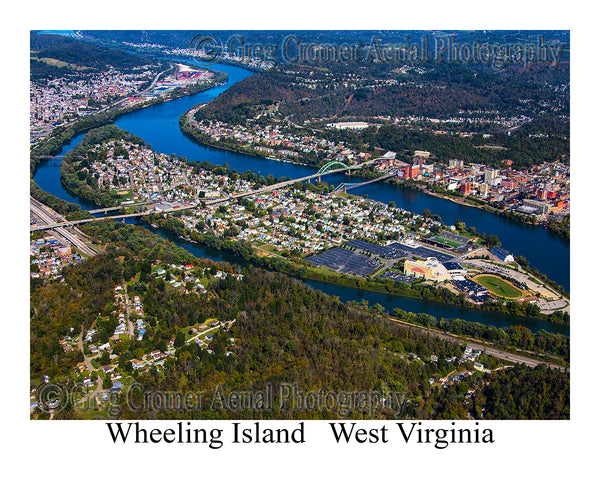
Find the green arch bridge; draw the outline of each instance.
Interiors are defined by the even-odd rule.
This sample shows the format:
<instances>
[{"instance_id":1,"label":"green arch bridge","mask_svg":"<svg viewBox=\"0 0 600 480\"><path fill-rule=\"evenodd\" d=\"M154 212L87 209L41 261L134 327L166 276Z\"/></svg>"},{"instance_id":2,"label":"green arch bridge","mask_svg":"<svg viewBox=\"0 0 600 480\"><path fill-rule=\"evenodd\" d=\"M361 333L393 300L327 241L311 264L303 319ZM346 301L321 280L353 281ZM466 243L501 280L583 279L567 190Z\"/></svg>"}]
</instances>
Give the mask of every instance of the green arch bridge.
<instances>
[{"instance_id":1,"label":"green arch bridge","mask_svg":"<svg viewBox=\"0 0 600 480\"><path fill-rule=\"evenodd\" d=\"M335 165L339 165L341 168L350 169L354 167L350 167L343 163L339 161L330 161L324 165L318 170L317 174L322 174L330 170L334 169Z\"/></svg>"}]
</instances>

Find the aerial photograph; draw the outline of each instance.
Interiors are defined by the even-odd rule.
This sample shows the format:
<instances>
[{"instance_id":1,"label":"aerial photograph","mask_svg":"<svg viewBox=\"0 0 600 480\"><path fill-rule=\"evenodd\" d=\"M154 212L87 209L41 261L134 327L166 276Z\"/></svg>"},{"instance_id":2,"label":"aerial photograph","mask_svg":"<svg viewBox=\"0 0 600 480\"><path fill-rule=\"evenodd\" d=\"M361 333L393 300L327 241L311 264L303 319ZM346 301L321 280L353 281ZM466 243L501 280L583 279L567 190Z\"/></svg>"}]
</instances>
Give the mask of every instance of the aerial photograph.
<instances>
[{"instance_id":1,"label":"aerial photograph","mask_svg":"<svg viewBox=\"0 0 600 480\"><path fill-rule=\"evenodd\" d=\"M29 418L33 421L252 420L252 429L235 424L234 443L293 441L294 432L274 429L259 432L259 420L398 421L404 438L421 439L420 421L464 421L446 440L457 443L493 442L488 420L570 420L570 279L570 95L570 30L29 30L29 78ZM112 440L127 435L119 423Z\"/></svg>"}]
</instances>

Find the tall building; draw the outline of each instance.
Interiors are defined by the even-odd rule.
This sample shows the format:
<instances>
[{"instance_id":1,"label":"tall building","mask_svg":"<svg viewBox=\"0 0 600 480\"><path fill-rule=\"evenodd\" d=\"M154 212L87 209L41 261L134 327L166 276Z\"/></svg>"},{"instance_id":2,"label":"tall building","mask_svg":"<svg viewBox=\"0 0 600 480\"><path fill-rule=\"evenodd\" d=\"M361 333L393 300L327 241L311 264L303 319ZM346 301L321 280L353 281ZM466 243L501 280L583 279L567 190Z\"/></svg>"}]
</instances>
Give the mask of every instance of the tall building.
<instances>
[{"instance_id":1,"label":"tall building","mask_svg":"<svg viewBox=\"0 0 600 480\"><path fill-rule=\"evenodd\" d=\"M449 167L452 168L456 168L460 169L463 168L463 160L451 159L449 161Z\"/></svg>"},{"instance_id":2,"label":"tall building","mask_svg":"<svg viewBox=\"0 0 600 480\"><path fill-rule=\"evenodd\" d=\"M404 179L414 178L418 176L420 172L420 167L417 165L409 165L401 169L402 173L403 172Z\"/></svg>"},{"instance_id":3,"label":"tall building","mask_svg":"<svg viewBox=\"0 0 600 480\"><path fill-rule=\"evenodd\" d=\"M484 181L489 184L492 183L493 180L496 179L498 171L494 169L490 169L490 170L485 171L484 176Z\"/></svg>"},{"instance_id":4,"label":"tall building","mask_svg":"<svg viewBox=\"0 0 600 480\"><path fill-rule=\"evenodd\" d=\"M487 183L481 183L479 186L479 191L482 197L487 197L489 193L489 187Z\"/></svg>"},{"instance_id":5,"label":"tall building","mask_svg":"<svg viewBox=\"0 0 600 480\"><path fill-rule=\"evenodd\" d=\"M460 192L466 195L468 195L471 191L471 182L466 182L460 185Z\"/></svg>"}]
</instances>

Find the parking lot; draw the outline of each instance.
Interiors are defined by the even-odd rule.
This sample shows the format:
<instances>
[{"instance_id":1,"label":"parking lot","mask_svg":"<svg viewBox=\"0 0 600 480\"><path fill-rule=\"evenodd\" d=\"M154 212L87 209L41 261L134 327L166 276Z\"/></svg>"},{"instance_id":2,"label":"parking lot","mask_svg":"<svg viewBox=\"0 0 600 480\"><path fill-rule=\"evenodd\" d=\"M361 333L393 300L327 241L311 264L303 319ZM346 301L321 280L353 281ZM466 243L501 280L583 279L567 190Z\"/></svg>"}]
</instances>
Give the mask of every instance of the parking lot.
<instances>
[{"instance_id":1,"label":"parking lot","mask_svg":"<svg viewBox=\"0 0 600 480\"><path fill-rule=\"evenodd\" d=\"M414 248L395 242L387 246L387 248L392 248L398 252L403 252L404 255L410 255L424 259L430 257L434 257L438 259L442 263L455 259L456 257L452 255L448 254L429 248L421 246L418 246Z\"/></svg>"},{"instance_id":2,"label":"parking lot","mask_svg":"<svg viewBox=\"0 0 600 480\"><path fill-rule=\"evenodd\" d=\"M334 248L320 254L307 258L308 261L318 266L327 267L338 272L346 272L364 276L369 276L382 265L380 261L376 259L372 259L360 254L341 248Z\"/></svg>"},{"instance_id":3,"label":"parking lot","mask_svg":"<svg viewBox=\"0 0 600 480\"><path fill-rule=\"evenodd\" d=\"M386 246L383 246L362 240L351 240L347 245L363 251L371 253L385 259L395 259L410 255L416 257L424 259L431 257L436 257L441 263L457 258L453 255L449 254L423 246L410 247L397 242L392 243Z\"/></svg>"},{"instance_id":4,"label":"parking lot","mask_svg":"<svg viewBox=\"0 0 600 480\"><path fill-rule=\"evenodd\" d=\"M382 279L392 279L392 280L401 282L406 283L411 283L416 279L413 277L408 276L396 271L388 270L381 274L379 278Z\"/></svg>"}]
</instances>

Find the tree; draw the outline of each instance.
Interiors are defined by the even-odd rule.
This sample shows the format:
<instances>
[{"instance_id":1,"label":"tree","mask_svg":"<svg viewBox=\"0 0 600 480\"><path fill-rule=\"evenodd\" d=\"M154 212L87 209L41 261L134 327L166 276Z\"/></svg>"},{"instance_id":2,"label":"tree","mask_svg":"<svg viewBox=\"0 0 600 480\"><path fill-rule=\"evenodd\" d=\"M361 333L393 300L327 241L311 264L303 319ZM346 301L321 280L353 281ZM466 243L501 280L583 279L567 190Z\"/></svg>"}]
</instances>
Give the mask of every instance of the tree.
<instances>
[{"instance_id":1,"label":"tree","mask_svg":"<svg viewBox=\"0 0 600 480\"><path fill-rule=\"evenodd\" d=\"M178 332L175 338L174 343L175 348L179 348L183 346L185 343L185 337L184 333L180 331L181 332Z\"/></svg>"},{"instance_id":2,"label":"tree","mask_svg":"<svg viewBox=\"0 0 600 480\"><path fill-rule=\"evenodd\" d=\"M108 365L110 362L110 357L107 349L105 349L102 354L101 358L100 359L100 364L103 365Z\"/></svg>"},{"instance_id":3,"label":"tree","mask_svg":"<svg viewBox=\"0 0 600 480\"><path fill-rule=\"evenodd\" d=\"M485 244L488 248L492 248L496 246L501 246L501 243L499 239L496 235L488 235L485 240Z\"/></svg>"}]
</instances>

